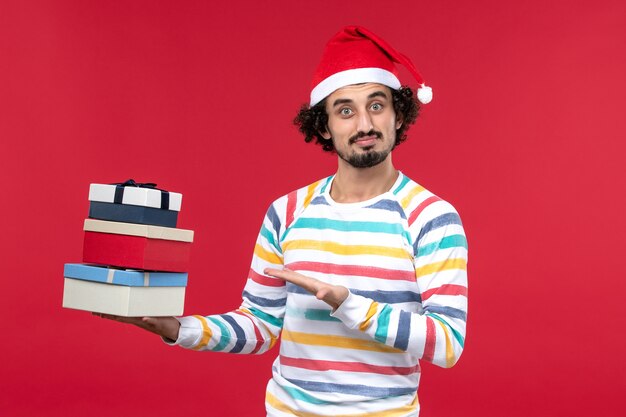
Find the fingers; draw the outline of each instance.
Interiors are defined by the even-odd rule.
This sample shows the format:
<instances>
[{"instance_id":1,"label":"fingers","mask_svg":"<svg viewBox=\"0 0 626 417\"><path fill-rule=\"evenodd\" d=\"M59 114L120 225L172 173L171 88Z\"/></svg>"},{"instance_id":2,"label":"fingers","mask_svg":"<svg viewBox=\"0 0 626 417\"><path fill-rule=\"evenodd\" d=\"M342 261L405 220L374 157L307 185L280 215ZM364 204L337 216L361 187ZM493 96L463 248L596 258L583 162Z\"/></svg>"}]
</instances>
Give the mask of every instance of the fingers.
<instances>
[{"instance_id":1,"label":"fingers","mask_svg":"<svg viewBox=\"0 0 626 417\"><path fill-rule=\"evenodd\" d=\"M299 286L316 296L316 298L325 302L335 309L347 298L349 292L346 287L329 284L314 278L303 275L285 268L282 270L271 268L266 268L264 271L265 274L271 276L281 279Z\"/></svg>"},{"instance_id":2,"label":"fingers","mask_svg":"<svg viewBox=\"0 0 626 417\"><path fill-rule=\"evenodd\" d=\"M290 270L286 269L281 270L272 268L266 268L264 271L265 274L277 278L281 279L299 286L305 289L310 292L315 293L317 290L316 282L317 283L321 282L316 279L309 277L303 275Z\"/></svg>"},{"instance_id":3,"label":"fingers","mask_svg":"<svg viewBox=\"0 0 626 417\"><path fill-rule=\"evenodd\" d=\"M122 317L114 315L102 313L93 312L92 315L109 320L122 321Z\"/></svg>"},{"instance_id":4,"label":"fingers","mask_svg":"<svg viewBox=\"0 0 626 417\"><path fill-rule=\"evenodd\" d=\"M178 337L178 333L180 325L178 321L173 317L129 317L119 316L101 313L91 313L95 316L124 323L132 324L145 330L159 335L175 341Z\"/></svg>"},{"instance_id":5,"label":"fingers","mask_svg":"<svg viewBox=\"0 0 626 417\"><path fill-rule=\"evenodd\" d=\"M93 312L92 315L105 319L131 324L141 327L145 328L144 321L145 317L130 317L120 316L102 313L97 313Z\"/></svg>"},{"instance_id":6,"label":"fingers","mask_svg":"<svg viewBox=\"0 0 626 417\"><path fill-rule=\"evenodd\" d=\"M323 287L328 285L314 278L303 275L288 269L284 269L282 270L270 268L266 268L264 271L265 274L271 276L278 278L299 286L312 293L317 294Z\"/></svg>"}]
</instances>

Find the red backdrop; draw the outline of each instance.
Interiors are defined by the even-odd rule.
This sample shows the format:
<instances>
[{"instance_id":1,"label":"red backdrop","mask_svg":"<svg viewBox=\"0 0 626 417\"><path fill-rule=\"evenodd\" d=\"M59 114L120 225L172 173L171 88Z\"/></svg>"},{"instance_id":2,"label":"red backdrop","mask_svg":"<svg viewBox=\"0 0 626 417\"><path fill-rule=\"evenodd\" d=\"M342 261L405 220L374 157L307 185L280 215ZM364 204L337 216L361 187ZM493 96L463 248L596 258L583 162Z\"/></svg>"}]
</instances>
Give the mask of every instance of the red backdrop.
<instances>
[{"instance_id":1,"label":"red backdrop","mask_svg":"<svg viewBox=\"0 0 626 417\"><path fill-rule=\"evenodd\" d=\"M152 181L184 195L179 227L196 230L185 313L219 313L237 307L262 216L272 199L333 172L336 159L305 143L290 123L299 105L307 100L310 78L327 39L345 24L363 24L412 58L434 91L435 98L394 156L398 168L454 204L460 212L470 241L470 307L466 350L458 365L449 371L425 365L420 392L423 416L618 416L624 411L626 315L618 300L626 291L624 267L625 145L626 6L622 0L505 2L492 0L466 2L380 1L309 2L109 1L0 1L0 96L2 259L0 415L7 416L166 416L190 413L214 416L263 416L264 389L277 349L261 357L200 353L165 346L152 334L61 307L63 263L80 261L89 182Z\"/></svg>"}]
</instances>

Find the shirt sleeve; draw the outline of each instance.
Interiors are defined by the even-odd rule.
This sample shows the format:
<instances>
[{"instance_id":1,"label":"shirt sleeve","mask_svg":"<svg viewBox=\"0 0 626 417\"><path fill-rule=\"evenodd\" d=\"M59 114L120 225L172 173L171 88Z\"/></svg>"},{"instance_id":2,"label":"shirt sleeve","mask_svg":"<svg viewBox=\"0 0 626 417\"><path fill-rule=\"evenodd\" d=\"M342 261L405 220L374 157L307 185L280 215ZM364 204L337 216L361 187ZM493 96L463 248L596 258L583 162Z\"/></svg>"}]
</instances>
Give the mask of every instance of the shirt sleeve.
<instances>
[{"instance_id":1,"label":"shirt sleeve","mask_svg":"<svg viewBox=\"0 0 626 417\"><path fill-rule=\"evenodd\" d=\"M450 204L442 200L425 210L413 234L415 238L413 244L416 282L421 299L421 307L418 312L409 312L389 304L377 302L365 297L350 293L348 297L333 314L349 327L360 330L379 342L403 351L410 351L421 359L442 367L452 367L458 360L463 350L466 331L467 305L467 241L459 215Z\"/></svg>"},{"instance_id":2,"label":"shirt sleeve","mask_svg":"<svg viewBox=\"0 0 626 417\"><path fill-rule=\"evenodd\" d=\"M281 202L277 201L268 209L255 244L252 262L242 296L243 300L239 308L233 311L223 314L205 316L197 315L176 318L181 324L178 339L174 342L165 343L191 349L247 354L257 354L264 353L275 345L282 327L287 295L285 281L264 275L263 270L268 267L283 269L283 255L277 240L283 223L275 207Z\"/></svg>"}]
</instances>

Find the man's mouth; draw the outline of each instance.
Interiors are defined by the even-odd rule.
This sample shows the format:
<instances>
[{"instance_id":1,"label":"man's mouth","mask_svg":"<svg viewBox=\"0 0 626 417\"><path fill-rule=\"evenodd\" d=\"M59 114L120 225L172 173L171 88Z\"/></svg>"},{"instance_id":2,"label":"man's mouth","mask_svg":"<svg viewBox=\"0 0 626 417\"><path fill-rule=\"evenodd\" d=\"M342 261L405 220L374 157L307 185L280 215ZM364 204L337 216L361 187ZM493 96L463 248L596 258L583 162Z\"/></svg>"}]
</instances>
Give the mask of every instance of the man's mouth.
<instances>
[{"instance_id":1,"label":"man's mouth","mask_svg":"<svg viewBox=\"0 0 626 417\"><path fill-rule=\"evenodd\" d=\"M366 134L359 134L355 136L350 139L350 144L356 144L362 147L371 146L375 144L377 140L381 138L382 135L378 132L369 132Z\"/></svg>"},{"instance_id":2,"label":"man's mouth","mask_svg":"<svg viewBox=\"0 0 626 417\"><path fill-rule=\"evenodd\" d=\"M364 136L366 137L362 137L355 140L354 143L362 147L371 146L375 144L377 140L377 136Z\"/></svg>"}]
</instances>

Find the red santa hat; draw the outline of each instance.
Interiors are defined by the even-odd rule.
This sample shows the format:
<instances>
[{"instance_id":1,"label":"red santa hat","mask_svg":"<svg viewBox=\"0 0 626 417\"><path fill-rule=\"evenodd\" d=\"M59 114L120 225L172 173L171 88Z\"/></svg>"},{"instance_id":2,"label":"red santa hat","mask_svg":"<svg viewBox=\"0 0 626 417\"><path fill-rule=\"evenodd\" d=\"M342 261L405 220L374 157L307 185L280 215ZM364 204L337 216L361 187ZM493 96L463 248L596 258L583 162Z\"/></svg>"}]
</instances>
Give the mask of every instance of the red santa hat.
<instances>
[{"instance_id":1,"label":"red santa hat","mask_svg":"<svg viewBox=\"0 0 626 417\"><path fill-rule=\"evenodd\" d=\"M397 90L401 85L395 63L402 64L414 77L418 83L417 98L421 103L426 104L432 100L432 89L426 86L421 76L412 63L406 56L398 52L386 42L365 28L358 26L347 26L330 39L326 46L320 63L313 77L310 105L314 106L336 90L347 85L370 82L382 84Z\"/></svg>"}]
</instances>

